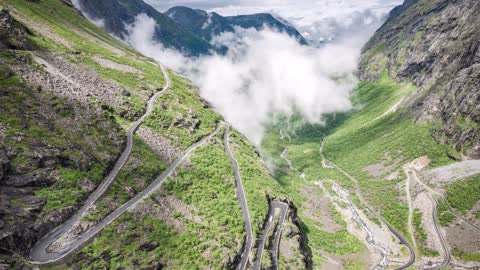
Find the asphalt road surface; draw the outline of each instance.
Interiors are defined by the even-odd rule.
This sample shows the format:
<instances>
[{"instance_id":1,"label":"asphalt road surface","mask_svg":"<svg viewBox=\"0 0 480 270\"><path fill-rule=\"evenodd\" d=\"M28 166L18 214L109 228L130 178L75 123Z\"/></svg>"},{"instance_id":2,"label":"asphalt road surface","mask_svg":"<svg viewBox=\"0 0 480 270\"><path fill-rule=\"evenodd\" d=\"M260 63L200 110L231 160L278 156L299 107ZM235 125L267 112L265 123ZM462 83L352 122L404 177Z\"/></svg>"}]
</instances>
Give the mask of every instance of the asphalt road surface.
<instances>
[{"instance_id":1,"label":"asphalt road surface","mask_svg":"<svg viewBox=\"0 0 480 270\"><path fill-rule=\"evenodd\" d=\"M127 133L127 144L125 149L108 175L103 183L90 195L86 202L75 215L71 217L68 221L51 231L33 246L30 252L30 259L33 264L49 264L58 262L82 247L95 237L100 231L115 220L122 214L155 191L172 172L193 150L202 145L215 135L226 124L222 123L218 124L216 130L211 134L205 138L191 146L184 152L146 189L110 214L86 232L78 237L75 241L59 252L50 252L48 249L52 243L56 242L61 236L69 231L73 225L80 221L81 218L96 201L104 194L128 159L132 151L133 143L133 136L135 132L152 111L156 97L164 91L168 90L170 86L170 80L166 71L162 65L160 66L165 79L165 85L162 90L158 92L149 99L145 114L130 127Z\"/></svg>"},{"instance_id":2,"label":"asphalt road surface","mask_svg":"<svg viewBox=\"0 0 480 270\"><path fill-rule=\"evenodd\" d=\"M274 239L272 247L272 255L273 259L272 264L273 269L278 269L278 261L279 247L281 235L281 229L285 221L288 209L288 205L285 203L277 201L273 201L270 205L270 208L268 217L268 221L260 237L257 241L258 245L256 260L253 266L253 270L260 270L265 244L266 239L273 223L274 218L275 214L275 210L278 209L280 213L280 220L277 226L278 229L275 232Z\"/></svg>"},{"instance_id":3,"label":"asphalt road surface","mask_svg":"<svg viewBox=\"0 0 480 270\"><path fill-rule=\"evenodd\" d=\"M227 154L231 162L234 169L235 178L236 184L236 196L240 203L245 223L246 237L244 244L243 250L241 256L240 262L235 269L241 270L245 270L247 266L249 261L249 256L252 246L252 228L248 206L248 205L240 175L239 166L237 161L231 151L229 145L229 140L230 126L227 125L224 137L224 147Z\"/></svg>"}]
</instances>

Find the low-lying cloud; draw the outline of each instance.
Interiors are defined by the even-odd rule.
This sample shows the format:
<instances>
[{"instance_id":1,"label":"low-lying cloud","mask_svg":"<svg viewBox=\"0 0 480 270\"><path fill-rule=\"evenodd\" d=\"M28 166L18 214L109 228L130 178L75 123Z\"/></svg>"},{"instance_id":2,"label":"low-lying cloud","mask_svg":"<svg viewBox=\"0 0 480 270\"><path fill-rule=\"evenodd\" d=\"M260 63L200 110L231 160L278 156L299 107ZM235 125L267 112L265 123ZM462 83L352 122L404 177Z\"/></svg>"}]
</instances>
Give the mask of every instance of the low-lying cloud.
<instances>
[{"instance_id":1,"label":"low-lying cloud","mask_svg":"<svg viewBox=\"0 0 480 270\"><path fill-rule=\"evenodd\" d=\"M298 113L311 123L322 123L324 114L351 110L350 95L357 83L354 73L356 69L361 46L365 39L364 34L357 36L353 35L320 48L302 46L293 38L270 29L258 31L251 29L236 29L236 33L226 33L215 38L213 42L230 47L226 56L221 55L205 56L194 59L190 59L171 49L166 48L153 40L156 25L154 20L145 15L138 15L134 24L128 27L129 35L127 42L141 52L154 58L189 77L200 87L202 97L209 101L226 120L243 133L254 143L259 144L266 128L277 114L288 116Z\"/></svg>"}]
</instances>

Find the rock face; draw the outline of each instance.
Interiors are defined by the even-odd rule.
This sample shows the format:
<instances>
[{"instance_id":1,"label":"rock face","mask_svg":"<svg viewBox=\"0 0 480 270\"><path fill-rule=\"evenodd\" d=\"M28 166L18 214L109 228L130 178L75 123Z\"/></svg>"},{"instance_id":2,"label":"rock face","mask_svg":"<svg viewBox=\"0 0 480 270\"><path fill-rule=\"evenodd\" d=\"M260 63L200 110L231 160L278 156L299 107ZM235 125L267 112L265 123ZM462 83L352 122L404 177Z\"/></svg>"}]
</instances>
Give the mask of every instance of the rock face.
<instances>
[{"instance_id":1,"label":"rock face","mask_svg":"<svg viewBox=\"0 0 480 270\"><path fill-rule=\"evenodd\" d=\"M208 13L206 11L182 6L171 7L168 11L164 13L178 24L195 33L205 40L210 42L213 36L226 32L234 32L234 27L249 28L254 28L258 30L264 27L270 27L282 33L286 33L295 38L302 44L306 44L306 41L302 35L292 26L287 22L280 18L276 18L270 14L266 13L254 14L250 15L230 16L224 17L214 12Z\"/></svg>"},{"instance_id":2,"label":"rock face","mask_svg":"<svg viewBox=\"0 0 480 270\"><path fill-rule=\"evenodd\" d=\"M78 197L80 203L92 189L85 184L93 170L99 170L96 174L99 178L116 159L124 143L123 131L108 115L92 105L88 108L77 98L65 98L61 92L76 92L70 81L60 76L53 77L52 73L35 61L33 55L38 54L46 55L45 51L36 48L29 42L31 34L26 27L17 21L4 9L0 13L0 175L0 270L5 264L18 269L25 268L12 266L18 255L26 256L31 247L38 239L63 222L76 211L79 205L75 203L69 203L54 207L56 203ZM66 183L62 170L81 175L88 175L76 182ZM97 84L98 92L103 93L110 89L105 85ZM36 80L28 75L37 74L37 78L50 78L50 80ZM48 196L47 192L63 195L58 197Z\"/></svg>"},{"instance_id":3,"label":"rock face","mask_svg":"<svg viewBox=\"0 0 480 270\"><path fill-rule=\"evenodd\" d=\"M433 121L435 129L434 134L438 141L453 145L456 151L452 157L459 158L480 158L480 16L480 2L469 0L406 0L403 5L394 9L387 20L365 47L361 61L360 76L362 80L376 80L385 69L390 77L398 81L411 81L418 88L404 104L410 112L414 112L416 119Z\"/></svg>"},{"instance_id":4,"label":"rock face","mask_svg":"<svg viewBox=\"0 0 480 270\"><path fill-rule=\"evenodd\" d=\"M23 26L14 20L8 12L7 10L0 8L0 50L9 49L28 49L33 47L33 45L27 38L27 34L31 34L28 29Z\"/></svg>"}]
</instances>

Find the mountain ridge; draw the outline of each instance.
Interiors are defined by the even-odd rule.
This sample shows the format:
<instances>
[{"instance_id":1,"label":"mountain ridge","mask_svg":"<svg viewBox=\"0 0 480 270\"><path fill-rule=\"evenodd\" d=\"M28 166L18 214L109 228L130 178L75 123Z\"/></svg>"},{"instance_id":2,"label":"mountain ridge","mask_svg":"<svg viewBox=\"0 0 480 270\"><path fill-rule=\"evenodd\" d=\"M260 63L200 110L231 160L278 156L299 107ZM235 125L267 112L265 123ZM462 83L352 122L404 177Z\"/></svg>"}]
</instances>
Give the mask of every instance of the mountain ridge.
<instances>
[{"instance_id":1,"label":"mountain ridge","mask_svg":"<svg viewBox=\"0 0 480 270\"><path fill-rule=\"evenodd\" d=\"M234 32L234 26L245 28L254 28L258 30L266 26L271 27L277 31L284 32L295 38L302 44L307 43L301 34L292 26L278 20L273 16L267 13L239 16L223 17L216 13L210 13L200 10L196 10L186 7L174 7L163 13L158 11L148 4L141 0L107 0L103 1L87 0L78 0L79 7L89 18L100 22L106 31L124 39L128 36L127 25L133 24L137 15L144 14L154 19L156 25L153 39L168 48L173 48L188 56L195 56L211 54L215 52L220 53L224 53L229 48L219 47L214 47L210 42L213 36L226 32Z\"/></svg>"},{"instance_id":2,"label":"mountain ridge","mask_svg":"<svg viewBox=\"0 0 480 270\"><path fill-rule=\"evenodd\" d=\"M203 10L195 9L183 6L177 6L169 9L164 13L179 24L193 32L198 33L201 37L210 42L213 36L215 36L225 32L234 32L234 27L249 28L253 28L259 30L265 27L269 27L283 33L287 33L288 35L297 39L299 43L306 45L307 42L303 36L292 26L287 22L279 19L268 13L262 13L246 15L230 16L222 16L214 12L209 13Z\"/></svg>"},{"instance_id":3,"label":"mountain ridge","mask_svg":"<svg viewBox=\"0 0 480 270\"><path fill-rule=\"evenodd\" d=\"M158 41L168 48L174 48L188 55L208 54L213 48L211 45L200 38L190 31L178 25L167 16L160 12L141 0L108 0L104 1L86 0L79 0L79 4L82 11L95 20L102 20L106 31L122 38L126 38L128 34L126 26L134 23L137 15L144 14L154 19L155 23L159 26L155 28L154 40Z\"/></svg>"}]
</instances>

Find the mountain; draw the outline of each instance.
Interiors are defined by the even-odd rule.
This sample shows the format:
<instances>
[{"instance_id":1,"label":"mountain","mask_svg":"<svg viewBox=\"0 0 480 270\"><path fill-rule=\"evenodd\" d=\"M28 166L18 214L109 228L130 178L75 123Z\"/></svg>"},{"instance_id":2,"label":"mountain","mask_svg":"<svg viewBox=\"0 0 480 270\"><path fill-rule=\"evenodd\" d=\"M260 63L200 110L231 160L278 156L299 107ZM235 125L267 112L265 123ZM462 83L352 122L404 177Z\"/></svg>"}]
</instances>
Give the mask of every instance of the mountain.
<instances>
[{"instance_id":1,"label":"mountain","mask_svg":"<svg viewBox=\"0 0 480 270\"><path fill-rule=\"evenodd\" d=\"M170 9L164 13L178 24L195 33L207 41L211 41L212 37L225 32L234 32L234 27L247 28L254 28L258 30L264 27L270 27L280 32L285 33L297 39L302 45L307 43L303 36L292 26L286 21L280 18L277 18L267 13L254 14L250 15L230 16L224 17L214 12L208 13L205 11L197 9L193 9L182 6L178 6L170 8Z\"/></svg>"},{"instance_id":2,"label":"mountain","mask_svg":"<svg viewBox=\"0 0 480 270\"><path fill-rule=\"evenodd\" d=\"M409 0L393 11L387 21L376 33L365 48L360 71L360 78L367 79L378 78L382 72L387 72L388 76L396 81L409 81L419 88L402 103L414 114L416 119L426 119L436 124L434 134L438 141L454 145L454 151L450 154L459 160L465 157L480 158L480 93L479 89L480 65L480 19L476 15L480 10L480 3L476 1L427 1Z\"/></svg>"},{"instance_id":3,"label":"mountain","mask_svg":"<svg viewBox=\"0 0 480 270\"><path fill-rule=\"evenodd\" d=\"M281 32L285 32L294 37L302 44L306 44L305 40L297 30L287 22L276 18L269 14L259 14L229 17L223 17L215 13L207 13L201 10L196 10L185 7L173 7L164 14L158 11L141 0L108 0L104 1L86 0L79 0L78 3L82 11L90 18L94 20L101 21L106 31L115 35L121 38L125 38L128 34L126 26L133 23L137 15L141 14L145 14L154 19L157 25L155 32L154 39L160 42L170 48L174 48L187 55L194 56L209 54L214 51L222 53L229 48L214 48L210 43L212 36L225 32L234 32L233 26L259 29L266 25L275 29Z\"/></svg>"},{"instance_id":4,"label":"mountain","mask_svg":"<svg viewBox=\"0 0 480 270\"><path fill-rule=\"evenodd\" d=\"M363 49L359 70L360 81L352 96L353 111L325 116L325 125L308 124L299 116L278 120L270 127L260 147L254 146L201 98L199 89L189 80L129 47L82 16L68 0L19 1L3 0L0 4L0 269L323 269L404 269L479 268L480 224L480 160L476 159L478 127L478 1L409 0L395 10Z\"/></svg>"},{"instance_id":5,"label":"mountain","mask_svg":"<svg viewBox=\"0 0 480 270\"><path fill-rule=\"evenodd\" d=\"M80 0L78 2L82 10L93 19L102 21L106 31L124 39L128 34L126 25L134 23L136 15L145 14L154 19L156 23L159 27L156 27L155 32L154 39L162 43L167 47L176 49L188 55L193 55L208 54L213 48L209 43L203 40L194 33L182 27L177 24L167 16L163 14L141 0L107 0L103 1L87 0Z\"/></svg>"},{"instance_id":6,"label":"mountain","mask_svg":"<svg viewBox=\"0 0 480 270\"><path fill-rule=\"evenodd\" d=\"M288 248L294 258L281 264L293 269L310 269L311 255L295 206L281 186L272 177L258 151L245 137L233 128L200 97L198 88L186 79L136 51L90 22L77 11L69 0L18 1L6 0L0 3L0 269L36 269L40 268L79 269L187 269L206 268L232 269L241 263L253 264L253 253L266 251L263 264L271 265L278 256L268 255L276 250ZM124 1L122 7L110 1L100 1L99 5L110 5L112 14L135 9L135 1ZM110 31L122 31L121 27L115 28L118 18L112 18ZM263 230L270 220L269 230Z\"/></svg>"},{"instance_id":7,"label":"mountain","mask_svg":"<svg viewBox=\"0 0 480 270\"><path fill-rule=\"evenodd\" d=\"M369 230L377 246L389 249L387 268L406 269L479 268L480 226L480 164L479 147L480 125L480 83L479 14L480 2L468 0L406 0L404 4L394 9L385 23L368 42L362 52L359 68L360 83L351 96L354 110L347 113L326 115L326 126L308 125L300 117L279 121L272 127L262 145L265 156L279 167L276 178L286 186L295 187L288 192L293 198L297 189L301 196L293 201L302 207L299 216L307 229L315 228L320 221L323 227L309 232L309 246L314 252L313 265L333 269L350 257L349 266L353 265L359 269L371 269L375 267L368 258L362 257L354 242L349 242L338 233L332 236L332 227L325 226L332 220L325 208L320 219L315 218L315 210L334 201L340 201L349 205L345 207L335 204L334 208L346 215L354 216L349 223ZM345 244L341 247L324 242L328 235ZM381 228L388 229L392 234L382 238ZM374 262L381 262L381 252L377 252ZM366 247L373 247L368 242L363 242ZM365 235L354 234L360 239Z\"/></svg>"}]
</instances>

